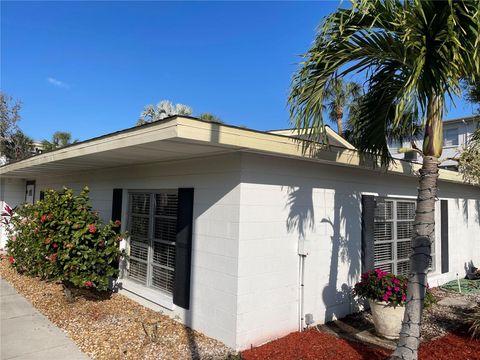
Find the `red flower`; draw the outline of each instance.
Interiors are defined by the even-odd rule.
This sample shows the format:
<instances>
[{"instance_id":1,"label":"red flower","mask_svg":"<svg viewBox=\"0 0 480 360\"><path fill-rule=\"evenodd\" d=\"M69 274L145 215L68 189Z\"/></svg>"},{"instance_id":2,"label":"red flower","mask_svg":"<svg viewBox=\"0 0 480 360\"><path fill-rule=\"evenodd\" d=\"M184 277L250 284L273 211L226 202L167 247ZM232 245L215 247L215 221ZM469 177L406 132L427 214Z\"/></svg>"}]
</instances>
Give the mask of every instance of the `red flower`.
<instances>
[{"instance_id":1,"label":"red flower","mask_svg":"<svg viewBox=\"0 0 480 360\"><path fill-rule=\"evenodd\" d=\"M92 287L93 285L94 284L90 281L85 281L84 286L88 288Z\"/></svg>"},{"instance_id":2,"label":"red flower","mask_svg":"<svg viewBox=\"0 0 480 360\"><path fill-rule=\"evenodd\" d=\"M43 223L47 220L47 216L46 215L42 215L41 218L41 223Z\"/></svg>"},{"instance_id":3,"label":"red flower","mask_svg":"<svg viewBox=\"0 0 480 360\"><path fill-rule=\"evenodd\" d=\"M121 221L119 220L117 220L114 222L115 226L120 226L121 225Z\"/></svg>"},{"instance_id":4,"label":"red flower","mask_svg":"<svg viewBox=\"0 0 480 360\"><path fill-rule=\"evenodd\" d=\"M90 233L92 234L96 233L97 229L94 224L90 224L88 227L89 234Z\"/></svg>"},{"instance_id":5,"label":"red flower","mask_svg":"<svg viewBox=\"0 0 480 360\"><path fill-rule=\"evenodd\" d=\"M402 297L402 301L406 301L407 298L405 294L403 294Z\"/></svg>"},{"instance_id":6,"label":"red flower","mask_svg":"<svg viewBox=\"0 0 480 360\"><path fill-rule=\"evenodd\" d=\"M16 261L15 260L13 256L9 256L8 259L9 263L12 264Z\"/></svg>"},{"instance_id":7,"label":"red flower","mask_svg":"<svg viewBox=\"0 0 480 360\"><path fill-rule=\"evenodd\" d=\"M54 249L58 248L58 247L57 243L53 243L52 246Z\"/></svg>"}]
</instances>

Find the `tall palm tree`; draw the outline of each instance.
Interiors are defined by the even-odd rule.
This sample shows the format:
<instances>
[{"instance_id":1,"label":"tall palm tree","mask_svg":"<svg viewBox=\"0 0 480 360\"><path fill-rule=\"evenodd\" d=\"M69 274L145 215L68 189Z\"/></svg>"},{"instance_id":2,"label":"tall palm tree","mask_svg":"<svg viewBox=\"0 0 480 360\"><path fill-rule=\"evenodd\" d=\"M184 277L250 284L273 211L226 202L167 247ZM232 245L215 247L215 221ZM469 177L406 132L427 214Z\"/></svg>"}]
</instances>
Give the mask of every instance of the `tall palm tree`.
<instances>
[{"instance_id":1,"label":"tall palm tree","mask_svg":"<svg viewBox=\"0 0 480 360\"><path fill-rule=\"evenodd\" d=\"M434 207L437 190L439 158L442 152L442 115L446 108L445 103L446 97L461 93L460 79L465 78L474 82L478 78L480 63L480 46L479 42L480 14L478 1L388 0L352 0L350 9L339 9L325 18L312 46L294 77L289 99L292 121L295 127L313 140L323 138L324 128L321 107L327 95L327 84L332 78L358 72L364 73L367 79L367 92L359 104L359 125L355 137L361 139L358 150L369 153L378 158L381 165L388 165L392 159L387 146L387 129L399 126L408 114L417 112L424 123L423 164L419 174L419 181L407 299L404 320L398 344L392 359L416 359L420 337L420 325L426 286L426 276L434 231Z\"/></svg>"},{"instance_id":2,"label":"tall palm tree","mask_svg":"<svg viewBox=\"0 0 480 360\"><path fill-rule=\"evenodd\" d=\"M52 137L51 141L47 140L46 139L42 141L42 146L44 151L49 151L69 145L73 143L78 142L78 140L73 140L72 142L72 136L70 132L68 132L56 131L52 136Z\"/></svg>"},{"instance_id":3,"label":"tall palm tree","mask_svg":"<svg viewBox=\"0 0 480 360\"><path fill-rule=\"evenodd\" d=\"M175 115L185 115L190 116L192 113L192 108L186 105L180 104L174 104L167 100L161 100L156 106L150 105L145 106L135 126L145 125L144 124L161 120L167 117Z\"/></svg>"},{"instance_id":4,"label":"tall palm tree","mask_svg":"<svg viewBox=\"0 0 480 360\"><path fill-rule=\"evenodd\" d=\"M360 85L354 82L345 82L342 77L335 76L328 83L326 87L326 105L329 111L329 116L331 120L337 124L337 131L339 135L343 136L343 123L344 111L361 95L361 89Z\"/></svg>"}]
</instances>

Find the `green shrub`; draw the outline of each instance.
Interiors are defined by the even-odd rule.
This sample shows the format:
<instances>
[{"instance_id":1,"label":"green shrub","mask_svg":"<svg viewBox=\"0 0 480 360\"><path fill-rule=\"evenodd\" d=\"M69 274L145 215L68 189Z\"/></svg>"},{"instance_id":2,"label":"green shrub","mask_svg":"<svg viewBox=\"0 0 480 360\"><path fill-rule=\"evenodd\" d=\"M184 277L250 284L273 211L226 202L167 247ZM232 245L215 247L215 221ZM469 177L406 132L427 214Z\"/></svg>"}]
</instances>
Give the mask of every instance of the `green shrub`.
<instances>
[{"instance_id":1,"label":"green shrub","mask_svg":"<svg viewBox=\"0 0 480 360\"><path fill-rule=\"evenodd\" d=\"M432 306L438 302L437 298L435 296L432 292L427 283L427 287L424 300L424 308L427 309L431 308Z\"/></svg>"},{"instance_id":2,"label":"green shrub","mask_svg":"<svg viewBox=\"0 0 480 360\"><path fill-rule=\"evenodd\" d=\"M480 339L480 306L478 306L472 314L471 317L470 321L471 325L469 329L470 332L472 336L472 338Z\"/></svg>"},{"instance_id":3,"label":"green shrub","mask_svg":"<svg viewBox=\"0 0 480 360\"><path fill-rule=\"evenodd\" d=\"M46 279L60 280L68 286L91 288L99 290L107 290L110 278L118 276L118 263L121 253L118 242L126 235L118 233L120 222L111 222L105 225L101 221L90 205L88 194L89 190L86 186L79 195L75 196L72 190L65 188L60 192L52 190L46 191L44 199L33 204L27 204L17 210L13 210L8 217L3 213L9 234L7 249L9 260L19 272L23 272Z\"/></svg>"}]
</instances>

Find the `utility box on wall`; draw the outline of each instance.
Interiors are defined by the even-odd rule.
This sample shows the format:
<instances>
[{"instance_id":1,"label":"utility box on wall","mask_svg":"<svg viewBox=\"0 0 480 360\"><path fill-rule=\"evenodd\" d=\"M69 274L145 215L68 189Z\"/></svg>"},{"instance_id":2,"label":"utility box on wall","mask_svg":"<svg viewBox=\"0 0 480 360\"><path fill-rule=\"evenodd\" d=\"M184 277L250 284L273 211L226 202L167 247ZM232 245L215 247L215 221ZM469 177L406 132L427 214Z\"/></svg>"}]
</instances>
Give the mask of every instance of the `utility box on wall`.
<instances>
[{"instance_id":1,"label":"utility box on wall","mask_svg":"<svg viewBox=\"0 0 480 360\"><path fill-rule=\"evenodd\" d=\"M305 256L309 255L311 251L311 243L310 241L305 239L301 239L298 243L298 255Z\"/></svg>"}]
</instances>

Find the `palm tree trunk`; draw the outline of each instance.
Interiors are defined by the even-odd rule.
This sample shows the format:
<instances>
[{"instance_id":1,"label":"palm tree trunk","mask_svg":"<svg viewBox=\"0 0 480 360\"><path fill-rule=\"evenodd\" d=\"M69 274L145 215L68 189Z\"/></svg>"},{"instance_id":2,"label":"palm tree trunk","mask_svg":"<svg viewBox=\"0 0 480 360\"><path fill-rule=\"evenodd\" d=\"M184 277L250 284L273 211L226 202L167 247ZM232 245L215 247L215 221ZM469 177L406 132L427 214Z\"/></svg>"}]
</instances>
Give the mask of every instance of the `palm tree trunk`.
<instances>
[{"instance_id":1,"label":"palm tree trunk","mask_svg":"<svg viewBox=\"0 0 480 360\"><path fill-rule=\"evenodd\" d=\"M428 265L431 258L431 245L434 239L435 221L435 205L437 189L439 162L438 158L441 156L443 135L442 130L443 124L441 115L443 106L439 96L434 96L428 105L423 152L423 164L419 174L419 183L416 212L414 226L414 235L412 241L412 252L410 258L410 269L405 312L399 340L396 349L390 359L414 360L418 359L418 349L420 342L420 328L427 282Z\"/></svg>"},{"instance_id":2,"label":"palm tree trunk","mask_svg":"<svg viewBox=\"0 0 480 360\"><path fill-rule=\"evenodd\" d=\"M342 123L343 119L343 107L341 106L337 106L335 110L336 114L337 131L339 135L343 137L343 127Z\"/></svg>"}]
</instances>

